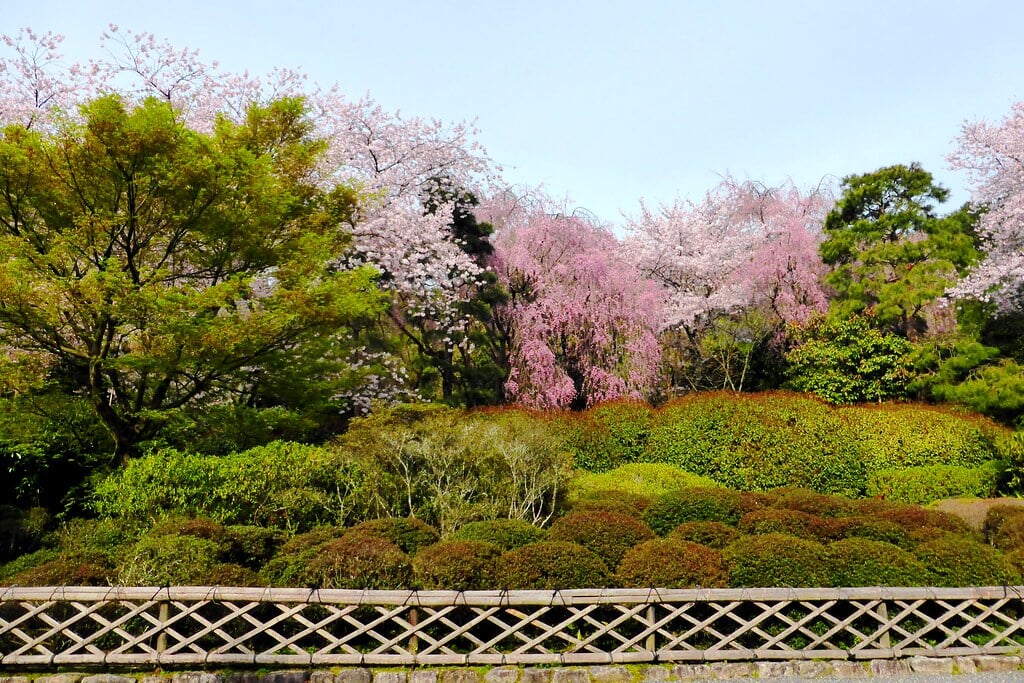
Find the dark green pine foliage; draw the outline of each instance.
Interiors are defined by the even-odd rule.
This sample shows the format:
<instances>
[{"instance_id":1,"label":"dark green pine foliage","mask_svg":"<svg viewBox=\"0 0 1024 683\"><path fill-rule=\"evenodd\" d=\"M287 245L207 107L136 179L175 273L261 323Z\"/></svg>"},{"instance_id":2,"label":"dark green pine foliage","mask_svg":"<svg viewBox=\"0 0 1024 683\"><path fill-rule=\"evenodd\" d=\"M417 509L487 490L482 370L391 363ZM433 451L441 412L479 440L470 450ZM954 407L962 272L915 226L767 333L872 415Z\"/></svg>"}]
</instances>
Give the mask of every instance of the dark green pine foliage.
<instances>
[{"instance_id":1,"label":"dark green pine foliage","mask_svg":"<svg viewBox=\"0 0 1024 683\"><path fill-rule=\"evenodd\" d=\"M819 249L823 260L833 268L825 280L836 292L829 315L843 320L853 314L866 314L882 329L900 334L914 341L927 330L926 311L979 257L974 230L977 216L965 206L948 215L938 216L936 207L947 200L949 191L934 182L932 175L916 164L885 167L875 172L843 178L843 195L826 219L824 229L826 237Z\"/></svg>"}]
</instances>

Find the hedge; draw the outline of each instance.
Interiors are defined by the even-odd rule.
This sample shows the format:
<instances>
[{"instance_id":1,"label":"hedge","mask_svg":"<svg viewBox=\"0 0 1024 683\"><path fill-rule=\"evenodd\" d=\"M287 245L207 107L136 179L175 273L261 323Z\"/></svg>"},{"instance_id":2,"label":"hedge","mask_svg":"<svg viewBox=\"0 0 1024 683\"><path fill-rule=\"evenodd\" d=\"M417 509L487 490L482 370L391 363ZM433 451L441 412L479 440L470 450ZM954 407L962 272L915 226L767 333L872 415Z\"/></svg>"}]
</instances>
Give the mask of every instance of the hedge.
<instances>
[{"instance_id":1,"label":"hedge","mask_svg":"<svg viewBox=\"0 0 1024 683\"><path fill-rule=\"evenodd\" d=\"M724 587L728 585L728 571L720 551L671 536L664 539L653 539L634 547L625 554L616 574L619 582L625 587L646 588L709 588Z\"/></svg>"},{"instance_id":2,"label":"hedge","mask_svg":"<svg viewBox=\"0 0 1024 683\"><path fill-rule=\"evenodd\" d=\"M998 461L989 461L981 466L971 467L956 465L927 465L876 470L868 476L866 492L868 496L878 496L890 500L921 505L948 498L988 498L995 495L998 480L1002 468Z\"/></svg>"}]
</instances>

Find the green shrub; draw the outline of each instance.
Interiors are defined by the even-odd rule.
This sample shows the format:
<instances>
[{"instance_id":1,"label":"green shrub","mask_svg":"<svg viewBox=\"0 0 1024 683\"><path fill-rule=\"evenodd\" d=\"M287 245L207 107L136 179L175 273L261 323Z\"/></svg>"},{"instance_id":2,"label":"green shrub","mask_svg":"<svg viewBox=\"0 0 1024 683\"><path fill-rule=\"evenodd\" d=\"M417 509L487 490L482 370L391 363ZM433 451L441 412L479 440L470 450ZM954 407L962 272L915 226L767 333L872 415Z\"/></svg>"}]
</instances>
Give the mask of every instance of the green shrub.
<instances>
[{"instance_id":1,"label":"green shrub","mask_svg":"<svg viewBox=\"0 0 1024 683\"><path fill-rule=\"evenodd\" d=\"M194 517L170 516L158 520L146 533L150 536L168 536L172 535L191 536L221 542L225 539L225 529L224 525L214 520L203 517Z\"/></svg>"},{"instance_id":2,"label":"green shrub","mask_svg":"<svg viewBox=\"0 0 1024 683\"><path fill-rule=\"evenodd\" d=\"M612 512L574 512L555 521L549 530L549 540L576 543L592 551L600 557L609 568L617 567L622 558L629 549L647 540L654 538L654 534L648 526L641 521L633 517Z\"/></svg>"},{"instance_id":3,"label":"green shrub","mask_svg":"<svg viewBox=\"0 0 1024 683\"><path fill-rule=\"evenodd\" d=\"M995 492L1000 470L999 464L994 461L978 467L967 467L955 465L933 465L877 470L868 477L867 494L905 503L924 504L948 498L965 497L991 497Z\"/></svg>"},{"instance_id":4,"label":"green shrub","mask_svg":"<svg viewBox=\"0 0 1024 683\"><path fill-rule=\"evenodd\" d=\"M544 525L561 505L573 461L563 437L549 421L518 410L497 410L468 413L438 406L407 405L377 411L365 418L355 420L338 443L359 463L372 483L373 504L380 516L415 517L436 526L445 538L466 522L506 517Z\"/></svg>"},{"instance_id":5,"label":"green shrub","mask_svg":"<svg viewBox=\"0 0 1024 683\"><path fill-rule=\"evenodd\" d=\"M14 573L1 580L3 585L16 586L106 586L111 584L115 572L105 555L94 555L74 553L64 553ZM38 559L41 554L33 554Z\"/></svg>"},{"instance_id":6,"label":"green shrub","mask_svg":"<svg viewBox=\"0 0 1024 683\"><path fill-rule=\"evenodd\" d=\"M732 525L736 524L740 517L754 507L750 499L739 492L726 489L704 488L690 488L670 491L656 499L645 512L643 518L656 533L663 536L684 522L697 521L717 521Z\"/></svg>"},{"instance_id":7,"label":"green shrub","mask_svg":"<svg viewBox=\"0 0 1024 683\"><path fill-rule=\"evenodd\" d=\"M795 510L817 516L831 518L852 516L858 513L857 502L838 496L825 495L806 488L794 487L782 487L765 493L767 507Z\"/></svg>"},{"instance_id":8,"label":"green shrub","mask_svg":"<svg viewBox=\"0 0 1024 683\"><path fill-rule=\"evenodd\" d=\"M835 538L840 530L834 521L796 510L767 508L753 511L742 516L736 525L739 530L747 534L758 534L781 533L821 542L826 542Z\"/></svg>"},{"instance_id":9,"label":"green shrub","mask_svg":"<svg viewBox=\"0 0 1024 683\"><path fill-rule=\"evenodd\" d=\"M232 563L223 563L214 565L196 576L196 585L256 587L266 585L260 579L258 573L251 568Z\"/></svg>"},{"instance_id":10,"label":"green shrub","mask_svg":"<svg viewBox=\"0 0 1024 683\"><path fill-rule=\"evenodd\" d=\"M13 585L6 579L56 559L61 556L57 550L49 548L44 548L33 552L22 555L4 564L0 565L0 585Z\"/></svg>"},{"instance_id":11,"label":"green shrub","mask_svg":"<svg viewBox=\"0 0 1024 683\"><path fill-rule=\"evenodd\" d=\"M724 587L728 585L728 573L721 551L670 536L666 538L652 539L629 550L618 567L616 578L622 586L635 588L709 588Z\"/></svg>"},{"instance_id":12,"label":"green shrub","mask_svg":"<svg viewBox=\"0 0 1024 683\"><path fill-rule=\"evenodd\" d=\"M120 585L137 586L191 585L201 585L203 575L223 560L224 548L220 542L200 537L171 534L161 535L146 535L139 539L125 554L117 568L117 581Z\"/></svg>"},{"instance_id":13,"label":"green shrub","mask_svg":"<svg viewBox=\"0 0 1024 683\"><path fill-rule=\"evenodd\" d=\"M138 521L155 520L170 512L191 517L208 517L224 524L245 524L301 530L324 524L340 524L365 516L371 482L358 464L339 450L293 443L275 442L240 453L223 456L205 456L167 450L131 460L125 468L101 481L95 490L95 508L101 515Z\"/></svg>"},{"instance_id":14,"label":"green shrub","mask_svg":"<svg viewBox=\"0 0 1024 683\"><path fill-rule=\"evenodd\" d=\"M1010 505L993 505L987 513L983 525L983 533L987 542L999 549L1006 551L1024 548L1024 508Z\"/></svg>"},{"instance_id":15,"label":"green shrub","mask_svg":"<svg viewBox=\"0 0 1024 683\"><path fill-rule=\"evenodd\" d=\"M676 466L665 463L631 463L608 471L597 473L576 470L570 484L568 498L571 505L596 493L607 491L625 494L642 496L649 499L657 497L673 490L697 487L713 488L720 486L711 479L690 473Z\"/></svg>"},{"instance_id":16,"label":"green shrub","mask_svg":"<svg viewBox=\"0 0 1024 683\"><path fill-rule=\"evenodd\" d=\"M413 583L413 571L408 555L391 542L379 536L361 533L347 533L341 538L327 542L318 548L308 567L307 585L311 587L361 589L396 589L411 588Z\"/></svg>"},{"instance_id":17,"label":"green shrub","mask_svg":"<svg viewBox=\"0 0 1024 683\"><path fill-rule=\"evenodd\" d=\"M721 522L711 521L694 521L681 524L671 531L668 538L686 541L718 550L723 549L743 536L742 532L733 527Z\"/></svg>"},{"instance_id":18,"label":"green shrub","mask_svg":"<svg viewBox=\"0 0 1024 683\"><path fill-rule=\"evenodd\" d=\"M927 567L911 553L890 543L863 538L848 538L829 544L826 548L826 564L830 572L829 585L840 587L875 586L919 586L928 585L931 576Z\"/></svg>"},{"instance_id":19,"label":"green shrub","mask_svg":"<svg viewBox=\"0 0 1024 683\"><path fill-rule=\"evenodd\" d=\"M258 570L272 558L285 541L286 533L278 529L244 525L231 525L224 528L223 538L227 548L226 559L231 563L239 565L249 569Z\"/></svg>"},{"instance_id":20,"label":"green shrub","mask_svg":"<svg viewBox=\"0 0 1024 683\"><path fill-rule=\"evenodd\" d=\"M611 490L598 490L587 493L584 497L573 500L570 511L577 512L601 511L618 513L640 518L653 501L647 497L636 494Z\"/></svg>"},{"instance_id":21,"label":"green shrub","mask_svg":"<svg viewBox=\"0 0 1024 683\"><path fill-rule=\"evenodd\" d=\"M274 586L306 586L314 583L308 568L323 546L329 542L338 539L344 534L345 530L339 527L321 527L305 533L296 535L285 543L274 556L260 571L260 578L264 583Z\"/></svg>"},{"instance_id":22,"label":"green shrub","mask_svg":"<svg viewBox=\"0 0 1024 683\"><path fill-rule=\"evenodd\" d=\"M550 541L526 545L504 553L499 560L498 581L502 588L548 590L580 588L599 588L611 585L611 576L606 565L596 554L577 544Z\"/></svg>"},{"instance_id":23,"label":"green shrub","mask_svg":"<svg viewBox=\"0 0 1024 683\"><path fill-rule=\"evenodd\" d=\"M638 461L643 453L651 429L652 409L644 402L622 400L597 405L582 413L573 413L558 417L558 423L568 436L567 444L572 454L576 468L593 472L604 472L625 464Z\"/></svg>"},{"instance_id":24,"label":"green shrub","mask_svg":"<svg viewBox=\"0 0 1024 683\"><path fill-rule=\"evenodd\" d=\"M478 541L442 541L431 546L425 547L416 554L412 561L416 581L419 587L426 590L479 590L494 589L497 585L497 567L502 550L494 544Z\"/></svg>"},{"instance_id":25,"label":"green shrub","mask_svg":"<svg viewBox=\"0 0 1024 683\"><path fill-rule=\"evenodd\" d=\"M935 527L972 539L980 539L980 534L969 526L965 521L951 514L935 510L926 509L912 505L908 505L881 511L875 517L896 523L909 531L923 527Z\"/></svg>"},{"instance_id":26,"label":"green shrub","mask_svg":"<svg viewBox=\"0 0 1024 683\"><path fill-rule=\"evenodd\" d=\"M471 522L458 529L452 536L452 540L478 541L491 543L506 551L543 541L547 536L547 531L522 520L498 519L485 521Z\"/></svg>"},{"instance_id":27,"label":"green shrub","mask_svg":"<svg viewBox=\"0 0 1024 683\"><path fill-rule=\"evenodd\" d=\"M381 518L360 523L349 530L348 534L366 534L379 536L395 544L404 552L411 555L415 554L421 549L437 542L440 538L438 531L423 521L413 518Z\"/></svg>"},{"instance_id":28,"label":"green shrub","mask_svg":"<svg viewBox=\"0 0 1024 683\"><path fill-rule=\"evenodd\" d=\"M865 539L887 543L906 549L913 545L906 529L892 521L869 516L854 516L835 520L836 533L840 539L851 539L856 538Z\"/></svg>"},{"instance_id":29,"label":"green shrub","mask_svg":"<svg viewBox=\"0 0 1024 683\"><path fill-rule=\"evenodd\" d=\"M644 459L651 462L668 462L690 472L705 476L732 488L755 491L765 491L784 486L806 487L821 492L855 496L863 493L866 473L855 436L838 412L817 399L803 395L778 393L742 394L720 392L691 395L669 403L656 413Z\"/></svg>"},{"instance_id":30,"label":"green shrub","mask_svg":"<svg viewBox=\"0 0 1024 683\"><path fill-rule=\"evenodd\" d=\"M913 552L931 571L931 584L937 586L995 586L1011 584L1016 585L1020 580L1020 576L998 550L984 544L955 538L941 538L918 545Z\"/></svg>"},{"instance_id":31,"label":"green shrub","mask_svg":"<svg viewBox=\"0 0 1024 683\"><path fill-rule=\"evenodd\" d=\"M731 587L810 587L827 585L829 574L825 561L825 548L819 543L784 534L769 534L743 537L726 548L722 553L728 567Z\"/></svg>"}]
</instances>

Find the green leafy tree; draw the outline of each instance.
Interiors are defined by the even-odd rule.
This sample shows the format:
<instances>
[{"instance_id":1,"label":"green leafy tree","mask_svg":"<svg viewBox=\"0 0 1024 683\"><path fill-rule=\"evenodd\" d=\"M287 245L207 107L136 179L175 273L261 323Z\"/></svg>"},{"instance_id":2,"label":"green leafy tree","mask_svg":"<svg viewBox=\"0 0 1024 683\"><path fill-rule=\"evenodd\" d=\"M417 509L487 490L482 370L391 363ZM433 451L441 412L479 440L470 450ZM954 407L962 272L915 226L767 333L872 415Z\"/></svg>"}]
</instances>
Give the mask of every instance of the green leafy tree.
<instances>
[{"instance_id":1,"label":"green leafy tree","mask_svg":"<svg viewBox=\"0 0 1024 683\"><path fill-rule=\"evenodd\" d=\"M235 401L249 393L263 370L289 361L287 355L363 317L379 313L384 304L371 269L343 270L336 266L350 241L344 228L354 209L356 193L344 186L324 191L314 181L314 165L325 145L314 138L301 99L284 100L251 109L239 125L219 118L211 135L190 130L168 103L151 99L131 109L115 94L82 105L80 123L67 119L46 133L9 125L0 136L0 343L10 354L40 359L76 394L84 397L109 432L121 463L134 454L140 443L153 438L172 416L195 405Z\"/></svg>"},{"instance_id":2,"label":"green leafy tree","mask_svg":"<svg viewBox=\"0 0 1024 683\"><path fill-rule=\"evenodd\" d=\"M820 246L821 257L832 269L825 280L836 292L830 306L830 314L839 319L855 314L867 314L881 327L916 340L927 328L927 307L946 292L978 257L974 231L976 217L966 206L946 216L937 216L936 207L948 198L948 190L934 183L932 176L917 164L890 166L868 174L849 176L843 179L842 196L827 217L824 225L825 239Z\"/></svg>"},{"instance_id":3,"label":"green leafy tree","mask_svg":"<svg viewBox=\"0 0 1024 683\"><path fill-rule=\"evenodd\" d=\"M846 404L908 397L908 382L913 378L910 354L914 345L896 334L879 331L870 319L856 315L848 320L819 319L803 330L796 333L797 345L785 355L789 364L787 386L794 390L813 393L832 404Z\"/></svg>"}]
</instances>

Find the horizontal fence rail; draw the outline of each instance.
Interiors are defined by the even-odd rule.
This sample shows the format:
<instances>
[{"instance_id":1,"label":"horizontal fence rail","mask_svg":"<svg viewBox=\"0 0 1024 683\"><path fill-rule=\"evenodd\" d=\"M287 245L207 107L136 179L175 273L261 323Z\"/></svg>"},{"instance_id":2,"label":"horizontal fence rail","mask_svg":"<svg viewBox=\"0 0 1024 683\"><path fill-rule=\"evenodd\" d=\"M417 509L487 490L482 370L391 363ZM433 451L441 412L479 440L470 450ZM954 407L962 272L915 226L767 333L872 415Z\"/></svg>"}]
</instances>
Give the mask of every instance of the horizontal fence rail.
<instances>
[{"instance_id":1,"label":"horizontal fence rail","mask_svg":"<svg viewBox=\"0 0 1024 683\"><path fill-rule=\"evenodd\" d=\"M591 664L733 660L887 658L916 655L937 656L1020 653L1024 639L1024 587L792 589L489 591L379 591L182 587L161 588L97 587L29 588L0 588L0 666L7 668L58 665L364 665Z\"/></svg>"}]
</instances>

